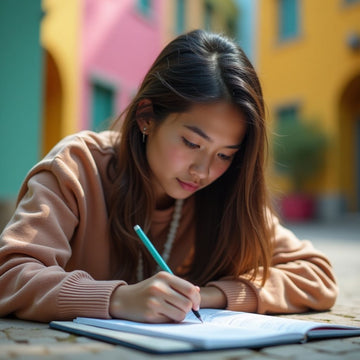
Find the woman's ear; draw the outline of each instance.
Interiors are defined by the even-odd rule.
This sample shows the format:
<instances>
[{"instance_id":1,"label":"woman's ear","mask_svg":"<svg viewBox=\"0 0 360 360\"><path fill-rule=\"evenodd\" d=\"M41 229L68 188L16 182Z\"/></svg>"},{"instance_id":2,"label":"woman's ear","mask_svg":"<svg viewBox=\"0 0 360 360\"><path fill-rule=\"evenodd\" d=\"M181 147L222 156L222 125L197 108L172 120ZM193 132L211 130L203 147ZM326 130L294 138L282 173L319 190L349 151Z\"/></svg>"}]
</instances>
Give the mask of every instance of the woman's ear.
<instances>
[{"instance_id":1,"label":"woman's ear","mask_svg":"<svg viewBox=\"0 0 360 360\"><path fill-rule=\"evenodd\" d=\"M147 135L150 128L151 128L153 121L154 118L153 107L151 100L147 99L142 99L138 104L135 115L136 116L136 120L139 127L141 133L145 135Z\"/></svg>"}]
</instances>

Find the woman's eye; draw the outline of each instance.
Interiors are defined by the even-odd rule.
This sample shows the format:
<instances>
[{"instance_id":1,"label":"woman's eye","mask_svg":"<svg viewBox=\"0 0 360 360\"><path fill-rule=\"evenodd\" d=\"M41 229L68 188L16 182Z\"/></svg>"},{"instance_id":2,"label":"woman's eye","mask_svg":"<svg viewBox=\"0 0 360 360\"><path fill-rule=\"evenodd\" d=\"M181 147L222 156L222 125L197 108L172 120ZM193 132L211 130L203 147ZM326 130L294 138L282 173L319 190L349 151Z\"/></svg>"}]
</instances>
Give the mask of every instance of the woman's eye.
<instances>
[{"instance_id":1,"label":"woman's eye","mask_svg":"<svg viewBox=\"0 0 360 360\"><path fill-rule=\"evenodd\" d=\"M231 161L233 157L233 155L231 155L231 156L220 153L219 152L218 157L222 160L227 161Z\"/></svg>"},{"instance_id":2,"label":"woman's eye","mask_svg":"<svg viewBox=\"0 0 360 360\"><path fill-rule=\"evenodd\" d=\"M193 149L199 148L200 146L191 142L185 138L183 137L182 136L182 140L185 145L190 148Z\"/></svg>"}]
</instances>

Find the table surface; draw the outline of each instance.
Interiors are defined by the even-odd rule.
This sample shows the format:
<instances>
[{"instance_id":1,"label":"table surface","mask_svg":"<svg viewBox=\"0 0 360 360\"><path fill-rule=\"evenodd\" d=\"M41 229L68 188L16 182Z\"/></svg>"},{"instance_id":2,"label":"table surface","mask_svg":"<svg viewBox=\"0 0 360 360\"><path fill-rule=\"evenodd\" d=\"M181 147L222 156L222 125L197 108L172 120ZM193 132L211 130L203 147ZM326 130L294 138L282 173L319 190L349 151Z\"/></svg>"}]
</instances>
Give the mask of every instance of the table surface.
<instances>
[{"instance_id":1,"label":"table surface","mask_svg":"<svg viewBox=\"0 0 360 360\"><path fill-rule=\"evenodd\" d=\"M316 341L302 344L269 347L258 350L244 349L172 355L152 355L120 346L110 344L50 329L48 324L24 321L11 318L2 318L0 322L0 360L7 359L68 359L83 360L99 359L103 360L118 359L152 359L156 358L169 359L187 359L210 360L214 359L233 360L286 359L297 360L327 359L360 360L360 337ZM306 226L295 226L293 230L299 237L312 239L315 246L326 253L333 264L340 288L340 294L336 304L330 311L325 312L285 315L288 317L334 324L341 324L360 327L360 221L352 221L350 225L346 223L333 224L329 226L318 225Z\"/></svg>"}]
</instances>

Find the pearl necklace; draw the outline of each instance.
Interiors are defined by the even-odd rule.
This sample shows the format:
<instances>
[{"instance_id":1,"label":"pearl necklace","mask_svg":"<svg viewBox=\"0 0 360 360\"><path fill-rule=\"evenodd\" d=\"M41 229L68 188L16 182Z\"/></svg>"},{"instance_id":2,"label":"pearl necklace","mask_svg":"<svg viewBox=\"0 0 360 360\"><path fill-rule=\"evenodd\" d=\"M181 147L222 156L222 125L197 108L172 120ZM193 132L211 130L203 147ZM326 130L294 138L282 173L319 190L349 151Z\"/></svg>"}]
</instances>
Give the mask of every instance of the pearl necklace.
<instances>
[{"instance_id":1,"label":"pearl necklace","mask_svg":"<svg viewBox=\"0 0 360 360\"><path fill-rule=\"evenodd\" d=\"M163 260L166 262L168 261L176 235L182 213L182 209L184 200L182 199L177 199L175 202L174 210L173 214L172 219L166 241L164 246L164 250L162 256ZM143 280L143 259L141 251L139 255L139 260L137 268L137 282ZM158 265L156 272L161 270Z\"/></svg>"}]
</instances>

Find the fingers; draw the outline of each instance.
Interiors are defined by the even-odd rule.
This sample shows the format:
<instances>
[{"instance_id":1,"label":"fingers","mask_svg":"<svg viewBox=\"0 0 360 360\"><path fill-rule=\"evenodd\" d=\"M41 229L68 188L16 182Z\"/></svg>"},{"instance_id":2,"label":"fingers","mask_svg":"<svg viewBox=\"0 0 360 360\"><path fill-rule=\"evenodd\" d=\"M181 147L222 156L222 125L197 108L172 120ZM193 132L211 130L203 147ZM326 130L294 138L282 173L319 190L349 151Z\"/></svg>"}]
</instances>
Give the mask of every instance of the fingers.
<instances>
[{"instance_id":1,"label":"fingers","mask_svg":"<svg viewBox=\"0 0 360 360\"><path fill-rule=\"evenodd\" d=\"M187 281L175 276L170 276L170 285L176 293L180 294L188 301L182 305L187 307L186 313L192 309L199 310L200 304L200 288L194 285ZM170 274L164 273L158 274L162 276L164 275L167 276Z\"/></svg>"},{"instance_id":2,"label":"fingers","mask_svg":"<svg viewBox=\"0 0 360 360\"><path fill-rule=\"evenodd\" d=\"M156 297L150 297L146 302L146 309L144 313L144 318L146 322L156 323L163 322L179 322L183 320L187 312L183 309L176 306L172 303L166 301L163 297L158 296Z\"/></svg>"},{"instance_id":3,"label":"fingers","mask_svg":"<svg viewBox=\"0 0 360 360\"><path fill-rule=\"evenodd\" d=\"M154 299L158 299L159 302L156 304L163 308L163 310L159 309L159 313L161 312L170 319L174 321L182 321L186 315L191 309L198 310L200 302L200 295L199 288L187 281L165 272L160 272L153 277L154 279L150 289L151 295ZM151 305L155 306L155 305L155 303Z\"/></svg>"},{"instance_id":4,"label":"fingers","mask_svg":"<svg viewBox=\"0 0 360 360\"><path fill-rule=\"evenodd\" d=\"M198 310L200 302L200 289L189 282L169 273L164 272L160 272L150 278L133 285L124 285L117 288L112 295L110 302L109 311L112 317L144 322L151 322L156 323L174 321L178 322L182 321L191 309Z\"/></svg>"}]
</instances>

